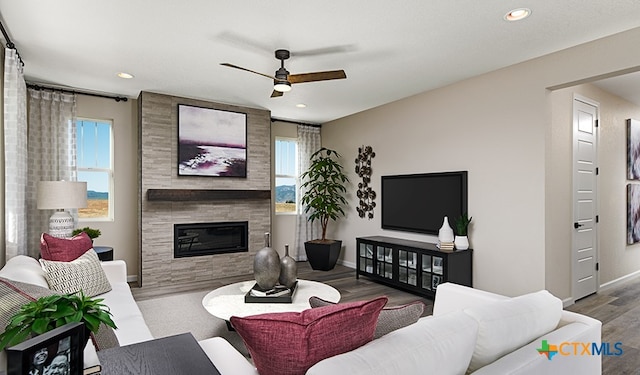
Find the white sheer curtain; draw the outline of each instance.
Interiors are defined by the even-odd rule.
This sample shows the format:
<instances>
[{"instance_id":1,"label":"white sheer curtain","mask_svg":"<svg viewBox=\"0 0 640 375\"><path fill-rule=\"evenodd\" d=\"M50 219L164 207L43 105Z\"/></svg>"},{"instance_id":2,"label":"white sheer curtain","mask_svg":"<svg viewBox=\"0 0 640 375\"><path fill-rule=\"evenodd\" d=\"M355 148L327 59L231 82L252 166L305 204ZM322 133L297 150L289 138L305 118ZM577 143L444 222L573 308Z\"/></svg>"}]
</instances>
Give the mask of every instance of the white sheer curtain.
<instances>
[{"instance_id":1,"label":"white sheer curtain","mask_svg":"<svg viewBox=\"0 0 640 375\"><path fill-rule=\"evenodd\" d=\"M319 223L316 221L312 223L307 220L307 216L301 203L301 198L305 193L299 188L296 194L298 203L296 222L296 259L299 261L306 261L307 259L304 247L304 242L321 237L321 231ZM308 169L311 155L321 147L321 143L320 128L306 125L298 125L298 133L297 138L299 175ZM298 178L298 188L303 182Z\"/></svg>"},{"instance_id":2,"label":"white sheer curtain","mask_svg":"<svg viewBox=\"0 0 640 375\"><path fill-rule=\"evenodd\" d=\"M36 203L38 181L76 181L77 177L76 158L76 128L74 123L76 108L76 98L74 94L29 89L28 181L27 200L28 223L26 235L30 252L34 251L33 255L37 255L39 251L39 242L41 233L47 231L49 218L53 212L49 210L38 210ZM70 213L77 219L77 212Z\"/></svg>"},{"instance_id":3,"label":"white sheer curtain","mask_svg":"<svg viewBox=\"0 0 640 375\"><path fill-rule=\"evenodd\" d=\"M26 196L27 180L27 120L26 87L21 64L15 50L5 48L4 77L4 91L3 95L4 105L4 186L5 193L4 212L5 225L4 236L4 251L1 258L5 261L16 255L28 253L26 230L27 222Z\"/></svg>"}]
</instances>

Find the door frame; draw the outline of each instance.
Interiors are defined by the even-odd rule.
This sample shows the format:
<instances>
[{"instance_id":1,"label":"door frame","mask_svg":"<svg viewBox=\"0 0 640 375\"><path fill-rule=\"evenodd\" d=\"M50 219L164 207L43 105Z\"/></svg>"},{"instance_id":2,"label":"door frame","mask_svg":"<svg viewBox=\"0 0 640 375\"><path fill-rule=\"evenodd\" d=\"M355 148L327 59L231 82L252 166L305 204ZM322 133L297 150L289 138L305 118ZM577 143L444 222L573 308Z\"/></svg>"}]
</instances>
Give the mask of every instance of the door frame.
<instances>
[{"instance_id":1,"label":"door frame","mask_svg":"<svg viewBox=\"0 0 640 375\"><path fill-rule=\"evenodd\" d=\"M575 117L576 101L595 107L597 124L594 137L596 145L595 156L595 165L598 169L598 152L600 140L600 103L594 100L581 95L574 93L572 100L571 122L572 136L572 160L571 169L572 173L571 200L571 236L571 264L570 268L571 282L571 299L574 304L576 300L576 281L573 276L575 272L574 266L576 262L574 249L577 241L576 237L577 231L572 228L576 217L576 188L577 183L576 178L577 175L575 167L577 158L577 150L576 146L578 135L577 128L575 125ZM599 293L600 285L599 260L599 227L597 219L594 223L594 229L595 237L594 242L595 252L594 250L595 264L598 265L595 272L595 293ZM599 184L598 172L595 183L595 203L596 217L600 211Z\"/></svg>"}]
</instances>

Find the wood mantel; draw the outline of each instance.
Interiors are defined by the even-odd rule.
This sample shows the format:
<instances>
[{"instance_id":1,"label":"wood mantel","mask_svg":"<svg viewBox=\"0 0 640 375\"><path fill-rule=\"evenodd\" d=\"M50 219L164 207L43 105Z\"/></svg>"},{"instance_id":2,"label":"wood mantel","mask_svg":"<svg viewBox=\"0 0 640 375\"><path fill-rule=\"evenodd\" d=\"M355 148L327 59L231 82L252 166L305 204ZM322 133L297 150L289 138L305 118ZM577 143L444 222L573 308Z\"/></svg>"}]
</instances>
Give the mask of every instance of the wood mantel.
<instances>
[{"instance_id":1,"label":"wood mantel","mask_svg":"<svg viewBox=\"0 0 640 375\"><path fill-rule=\"evenodd\" d=\"M225 200L256 199L271 199L271 190L237 190L215 189L147 189L147 201L202 201Z\"/></svg>"}]
</instances>

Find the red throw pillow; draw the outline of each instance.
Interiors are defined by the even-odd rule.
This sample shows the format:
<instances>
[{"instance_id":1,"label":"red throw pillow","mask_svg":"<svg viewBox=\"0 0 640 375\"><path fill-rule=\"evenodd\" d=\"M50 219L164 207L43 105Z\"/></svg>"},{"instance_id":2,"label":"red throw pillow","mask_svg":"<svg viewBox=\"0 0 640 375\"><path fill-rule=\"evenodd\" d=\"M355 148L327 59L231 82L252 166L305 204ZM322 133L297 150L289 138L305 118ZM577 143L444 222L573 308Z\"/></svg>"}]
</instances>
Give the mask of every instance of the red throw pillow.
<instances>
[{"instance_id":1,"label":"red throw pillow","mask_svg":"<svg viewBox=\"0 0 640 375\"><path fill-rule=\"evenodd\" d=\"M93 244L89 236L86 233L82 232L81 233L69 239L59 238L43 233L41 237L41 244L40 249L42 258L46 260L67 262L75 260L85 253L89 249L93 248Z\"/></svg>"},{"instance_id":2,"label":"red throw pillow","mask_svg":"<svg viewBox=\"0 0 640 375\"><path fill-rule=\"evenodd\" d=\"M373 300L339 304L307 310L300 312L263 314L244 317L230 317L231 323L242 338L250 353L258 372L262 375L300 375L316 363L322 360L357 348L372 340L379 314L387 302L387 297L379 297Z\"/></svg>"}]
</instances>

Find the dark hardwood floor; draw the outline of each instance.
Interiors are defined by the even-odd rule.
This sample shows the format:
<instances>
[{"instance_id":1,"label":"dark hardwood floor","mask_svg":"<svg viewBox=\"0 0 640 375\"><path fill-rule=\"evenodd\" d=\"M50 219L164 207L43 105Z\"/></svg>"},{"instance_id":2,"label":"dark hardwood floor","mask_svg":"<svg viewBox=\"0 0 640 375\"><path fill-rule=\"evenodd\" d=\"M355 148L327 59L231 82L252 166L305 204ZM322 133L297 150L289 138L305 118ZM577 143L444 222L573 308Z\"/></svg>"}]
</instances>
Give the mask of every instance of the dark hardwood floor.
<instances>
[{"instance_id":1,"label":"dark hardwood floor","mask_svg":"<svg viewBox=\"0 0 640 375\"><path fill-rule=\"evenodd\" d=\"M620 357L603 357L603 374L629 374L640 375L640 276L623 284L583 299L566 309L580 313L602 321L602 341L611 343L622 342L624 353ZM425 315L431 315L433 307L432 300L376 283L365 277L356 278L354 269L339 265L330 271L313 271L306 262L298 262L298 278L319 281L331 285L341 292L341 301L346 302L368 299L385 294L389 299L389 305L399 305L421 299L426 305ZM132 291L136 300L143 300L171 294L190 292L200 290L210 290L231 283L251 279L252 274L221 279L214 281L200 282L189 285L176 285L153 289L132 287Z\"/></svg>"}]
</instances>

